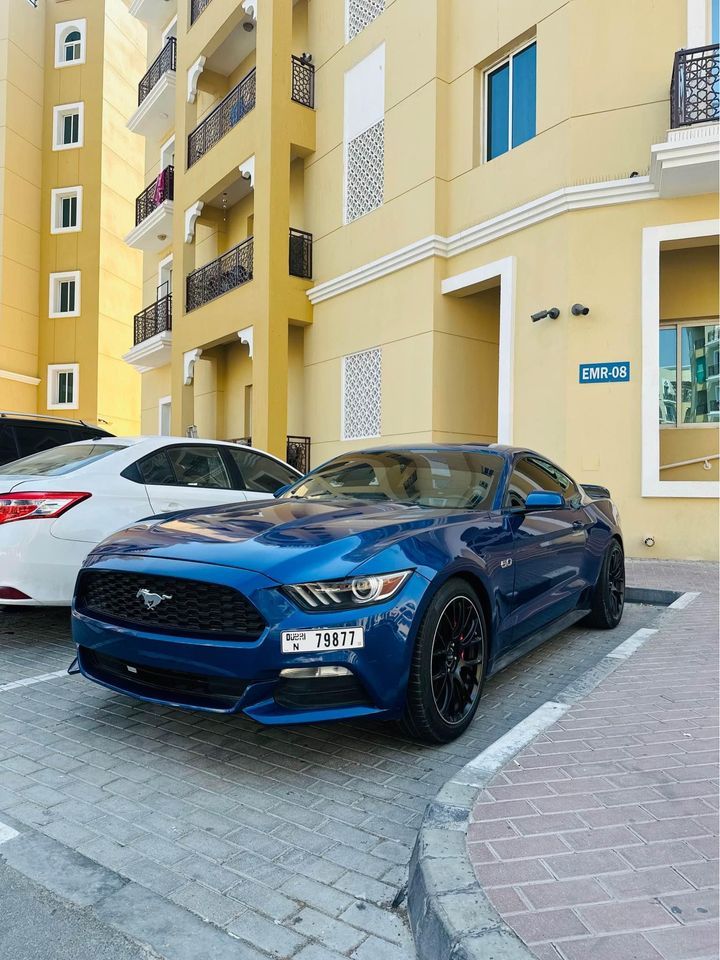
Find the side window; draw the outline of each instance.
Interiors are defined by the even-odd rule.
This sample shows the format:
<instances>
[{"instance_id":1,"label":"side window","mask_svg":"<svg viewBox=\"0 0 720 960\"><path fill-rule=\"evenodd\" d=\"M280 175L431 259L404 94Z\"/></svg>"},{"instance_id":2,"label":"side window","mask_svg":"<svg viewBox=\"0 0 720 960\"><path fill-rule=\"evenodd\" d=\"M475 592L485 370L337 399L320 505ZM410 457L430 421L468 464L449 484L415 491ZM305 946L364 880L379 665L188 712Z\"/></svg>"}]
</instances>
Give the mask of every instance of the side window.
<instances>
[{"instance_id":1,"label":"side window","mask_svg":"<svg viewBox=\"0 0 720 960\"><path fill-rule=\"evenodd\" d=\"M180 446L158 451L146 457L138 463L139 474L145 484L152 485L164 485L191 486L200 488L231 489L230 481L220 452L216 447L193 446Z\"/></svg>"},{"instance_id":2,"label":"side window","mask_svg":"<svg viewBox=\"0 0 720 960\"><path fill-rule=\"evenodd\" d=\"M528 494L534 491L546 491L559 493L568 500L579 493L572 481L549 463L537 458L526 457L518 461L515 466L509 482L505 497L505 507L523 507Z\"/></svg>"},{"instance_id":3,"label":"side window","mask_svg":"<svg viewBox=\"0 0 720 960\"><path fill-rule=\"evenodd\" d=\"M20 458L52 448L69 442L72 438L68 429L51 425L35 426L17 425L15 429Z\"/></svg>"},{"instance_id":4,"label":"side window","mask_svg":"<svg viewBox=\"0 0 720 960\"><path fill-rule=\"evenodd\" d=\"M239 448L225 447L232 458L241 475L242 489L252 492L258 492L272 494L281 487L293 482L298 479L298 475L282 464L270 458L256 452Z\"/></svg>"},{"instance_id":5,"label":"side window","mask_svg":"<svg viewBox=\"0 0 720 960\"><path fill-rule=\"evenodd\" d=\"M18 459L18 453L15 440L15 428L11 425L3 424L0 419L0 465Z\"/></svg>"}]
</instances>

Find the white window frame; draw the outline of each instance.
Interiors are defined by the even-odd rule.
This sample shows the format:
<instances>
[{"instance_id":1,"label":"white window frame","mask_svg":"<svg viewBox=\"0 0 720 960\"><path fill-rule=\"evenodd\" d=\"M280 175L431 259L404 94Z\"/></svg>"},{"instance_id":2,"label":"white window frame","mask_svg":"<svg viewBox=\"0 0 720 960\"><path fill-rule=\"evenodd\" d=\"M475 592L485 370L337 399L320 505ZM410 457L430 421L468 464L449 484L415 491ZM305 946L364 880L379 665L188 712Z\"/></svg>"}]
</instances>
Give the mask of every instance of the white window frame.
<instances>
[{"instance_id":1,"label":"white window frame","mask_svg":"<svg viewBox=\"0 0 720 960\"><path fill-rule=\"evenodd\" d=\"M80 65L86 63L86 46L87 20L84 18L70 21L64 21L56 24L55 31L55 68L59 69L69 67ZM65 43L64 39L72 30L77 30L80 34L80 41L81 49L79 58L69 61L64 61Z\"/></svg>"},{"instance_id":2,"label":"white window frame","mask_svg":"<svg viewBox=\"0 0 720 960\"><path fill-rule=\"evenodd\" d=\"M81 308L81 271L68 271L64 272L50 273L49 280L49 318L76 317L80 316ZM59 286L61 282L75 280L75 309L72 311L59 311Z\"/></svg>"},{"instance_id":3,"label":"white window frame","mask_svg":"<svg viewBox=\"0 0 720 960\"><path fill-rule=\"evenodd\" d=\"M50 229L52 234L62 234L82 231L82 216L83 186L74 186L72 187L62 187L51 190L51 220ZM77 221L75 225L70 227L64 227L61 225L62 219L61 215L62 211L62 199L75 196L77 203Z\"/></svg>"},{"instance_id":4,"label":"white window frame","mask_svg":"<svg viewBox=\"0 0 720 960\"><path fill-rule=\"evenodd\" d=\"M382 345L379 345L356 351L341 358L341 441L356 441L361 440L376 439L382 436ZM346 427L345 407L346 393L346 361L351 358L362 354L374 352L376 350L380 356L380 381L381 385L380 398L380 420L377 433L351 437L347 436Z\"/></svg>"},{"instance_id":5,"label":"white window frame","mask_svg":"<svg viewBox=\"0 0 720 960\"><path fill-rule=\"evenodd\" d=\"M172 433L164 434L162 432L163 408L172 406L172 399L171 394L158 399L158 436L172 436Z\"/></svg>"},{"instance_id":6,"label":"white window frame","mask_svg":"<svg viewBox=\"0 0 720 960\"><path fill-rule=\"evenodd\" d=\"M167 268L168 266L172 268L173 260L173 254L170 254L158 262L158 275L157 290L159 291L165 281L163 279L163 273ZM172 294L172 287L169 283L169 288L168 293Z\"/></svg>"},{"instance_id":7,"label":"white window frame","mask_svg":"<svg viewBox=\"0 0 720 960\"><path fill-rule=\"evenodd\" d=\"M79 409L79 363L69 363L67 364L52 364L48 365L47 384L47 408L55 410L64 409ZM63 373L72 373L73 377L73 399L71 403L64 403L56 402L54 398L59 395L58 390L59 375Z\"/></svg>"},{"instance_id":8,"label":"white window frame","mask_svg":"<svg viewBox=\"0 0 720 960\"><path fill-rule=\"evenodd\" d=\"M642 234L642 415L641 423L642 451L641 497L696 498L716 498L720 496L720 483L715 481L672 481L660 479L660 432L658 418L659 374L660 282L660 263L661 243L668 241L720 236L720 220L706 220L670 224L644 228Z\"/></svg>"},{"instance_id":9,"label":"white window frame","mask_svg":"<svg viewBox=\"0 0 720 960\"><path fill-rule=\"evenodd\" d=\"M81 148L84 144L84 102L60 104L53 107L53 150L57 151L75 149ZM78 142L67 144L61 143L62 120L68 115L77 111L78 117Z\"/></svg>"},{"instance_id":10,"label":"white window frame","mask_svg":"<svg viewBox=\"0 0 720 960\"><path fill-rule=\"evenodd\" d=\"M676 336L675 350L676 356L676 389L682 385L682 343L680 332L683 328L694 327L704 327L716 325L720 325L720 319L716 317L660 321L658 333L664 329L674 329ZM710 421L694 423L678 422L677 417L682 402L676 397L676 424L658 423L658 429L674 431L681 429L685 430L692 429L718 429L720 421Z\"/></svg>"},{"instance_id":11,"label":"white window frame","mask_svg":"<svg viewBox=\"0 0 720 960\"><path fill-rule=\"evenodd\" d=\"M175 150L175 136L174 134L164 143L163 143L160 149L160 172L166 168L169 164L169 160L166 160L169 154L174 156Z\"/></svg>"},{"instance_id":12,"label":"white window frame","mask_svg":"<svg viewBox=\"0 0 720 960\"><path fill-rule=\"evenodd\" d=\"M160 49L162 51L170 36L177 38L177 13L162 31Z\"/></svg>"},{"instance_id":13,"label":"white window frame","mask_svg":"<svg viewBox=\"0 0 720 960\"><path fill-rule=\"evenodd\" d=\"M537 37L534 37L508 52L505 56L484 69L482 77L483 95L483 114L481 126L482 148L481 155L485 164L518 148L512 146L513 79L513 61L516 56L532 45L537 45ZM509 64L508 91L508 150L494 158L488 158L489 143L488 138L489 110L488 106L489 98L489 76L507 63ZM536 78L536 132L532 140L537 136L537 75Z\"/></svg>"}]
</instances>

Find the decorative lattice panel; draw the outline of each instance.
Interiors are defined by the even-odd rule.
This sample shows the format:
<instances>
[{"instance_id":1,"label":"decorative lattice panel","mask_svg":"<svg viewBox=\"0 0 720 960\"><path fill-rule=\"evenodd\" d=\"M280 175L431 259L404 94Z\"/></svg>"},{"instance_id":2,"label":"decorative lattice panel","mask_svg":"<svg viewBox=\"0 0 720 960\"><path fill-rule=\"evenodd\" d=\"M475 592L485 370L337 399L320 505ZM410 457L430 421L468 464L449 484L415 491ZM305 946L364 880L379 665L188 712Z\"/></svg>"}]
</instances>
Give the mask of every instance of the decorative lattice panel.
<instances>
[{"instance_id":1,"label":"decorative lattice panel","mask_svg":"<svg viewBox=\"0 0 720 960\"><path fill-rule=\"evenodd\" d=\"M385 0L346 0L347 6L347 12L346 16L347 26L347 40L351 40L364 29L371 22L383 12L385 5Z\"/></svg>"},{"instance_id":2,"label":"decorative lattice panel","mask_svg":"<svg viewBox=\"0 0 720 960\"><path fill-rule=\"evenodd\" d=\"M360 439L380 436L381 428L381 348L376 348L344 357L343 358L343 439Z\"/></svg>"},{"instance_id":3,"label":"decorative lattice panel","mask_svg":"<svg viewBox=\"0 0 720 960\"><path fill-rule=\"evenodd\" d=\"M383 202L384 188L384 120L381 120L347 143L346 194L346 222L350 222L380 206Z\"/></svg>"}]
</instances>

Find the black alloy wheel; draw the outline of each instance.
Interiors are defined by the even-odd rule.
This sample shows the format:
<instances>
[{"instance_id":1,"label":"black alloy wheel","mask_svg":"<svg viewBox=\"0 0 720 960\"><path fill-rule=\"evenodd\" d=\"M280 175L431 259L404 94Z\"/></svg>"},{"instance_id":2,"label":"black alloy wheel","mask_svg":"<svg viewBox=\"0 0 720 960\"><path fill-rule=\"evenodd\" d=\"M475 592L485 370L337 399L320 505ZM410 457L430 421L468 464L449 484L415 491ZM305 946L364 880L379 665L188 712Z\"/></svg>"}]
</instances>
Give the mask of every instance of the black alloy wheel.
<instances>
[{"instance_id":1,"label":"black alloy wheel","mask_svg":"<svg viewBox=\"0 0 720 960\"><path fill-rule=\"evenodd\" d=\"M405 711L401 723L404 731L415 739L428 743L446 743L458 737L471 723L478 706L483 684L487 659L487 629L482 604L475 590L465 581L458 578L444 583L431 600L419 627L411 664Z\"/></svg>"},{"instance_id":2,"label":"black alloy wheel","mask_svg":"<svg viewBox=\"0 0 720 960\"><path fill-rule=\"evenodd\" d=\"M592 594L590 611L585 621L588 625L602 629L613 629L620 623L623 614L625 598L625 566L623 549L619 542L613 538L607 548L596 584Z\"/></svg>"}]
</instances>

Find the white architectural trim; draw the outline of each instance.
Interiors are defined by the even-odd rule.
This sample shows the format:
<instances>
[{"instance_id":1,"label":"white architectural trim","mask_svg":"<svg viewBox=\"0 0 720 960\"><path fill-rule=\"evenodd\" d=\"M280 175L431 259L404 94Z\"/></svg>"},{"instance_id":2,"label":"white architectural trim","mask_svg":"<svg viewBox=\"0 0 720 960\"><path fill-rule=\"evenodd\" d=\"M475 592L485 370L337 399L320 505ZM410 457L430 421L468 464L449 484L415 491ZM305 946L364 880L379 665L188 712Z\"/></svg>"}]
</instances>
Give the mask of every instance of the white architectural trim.
<instances>
[{"instance_id":1,"label":"white architectural trim","mask_svg":"<svg viewBox=\"0 0 720 960\"><path fill-rule=\"evenodd\" d=\"M255 23L257 20L257 12L258 0L242 0L241 5L246 15L252 19Z\"/></svg>"},{"instance_id":2,"label":"white architectural trim","mask_svg":"<svg viewBox=\"0 0 720 960\"><path fill-rule=\"evenodd\" d=\"M54 66L59 69L84 64L86 60L87 22L86 18L80 18L75 20L64 21L56 24L55 29L55 43ZM65 61L62 56L64 52L64 37L75 29L80 33L80 42L81 50L79 58L69 61Z\"/></svg>"},{"instance_id":3,"label":"white architectural trim","mask_svg":"<svg viewBox=\"0 0 720 960\"><path fill-rule=\"evenodd\" d=\"M127 234L123 241L129 246L146 251L157 251L167 246L171 243L174 200L165 200Z\"/></svg>"},{"instance_id":4,"label":"white architectural trim","mask_svg":"<svg viewBox=\"0 0 720 960\"><path fill-rule=\"evenodd\" d=\"M56 410L63 409L79 409L79 363L68 363L66 364L49 364L47 370L47 408ZM72 390L73 399L71 403L66 403L54 402L53 398L55 394L55 390L57 375L64 372L69 372L73 373Z\"/></svg>"},{"instance_id":5,"label":"white architectural trim","mask_svg":"<svg viewBox=\"0 0 720 960\"><path fill-rule=\"evenodd\" d=\"M542 197L519 206L448 237L430 235L393 252L313 287L307 291L307 296L314 305L433 256L451 257L468 251L512 233L561 214L580 209L659 198L658 192L648 177L644 176L562 188Z\"/></svg>"},{"instance_id":6,"label":"white architectural trim","mask_svg":"<svg viewBox=\"0 0 720 960\"><path fill-rule=\"evenodd\" d=\"M168 152L172 152L174 155L175 139L175 134L172 134L162 145L160 149L160 172L170 164L166 161ZM172 151L169 150L172 146Z\"/></svg>"},{"instance_id":7,"label":"white architectural trim","mask_svg":"<svg viewBox=\"0 0 720 960\"><path fill-rule=\"evenodd\" d=\"M81 148L84 144L84 102L69 103L60 104L53 107L53 125L52 136L53 140L52 147L53 151L62 151ZM78 141L73 143L66 144L61 142L60 131L60 122L67 114L77 111L78 117Z\"/></svg>"},{"instance_id":8,"label":"white architectural trim","mask_svg":"<svg viewBox=\"0 0 720 960\"><path fill-rule=\"evenodd\" d=\"M192 384L194 379L194 370L196 362L201 356L203 352L203 348L197 348L187 351L183 355L183 363L184 383L186 386Z\"/></svg>"},{"instance_id":9,"label":"white architectural trim","mask_svg":"<svg viewBox=\"0 0 720 960\"><path fill-rule=\"evenodd\" d=\"M193 243L196 221L200 216L204 205L204 201L198 201L190 207L185 210L185 243Z\"/></svg>"},{"instance_id":10,"label":"white architectural trim","mask_svg":"<svg viewBox=\"0 0 720 960\"><path fill-rule=\"evenodd\" d=\"M51 234L61 234L75 232L79 232L82 228L83 186L72 186L56 188L51 190L51 221L50 230ZM75 226L69 227L58 226L57 205L60 199L74 194L77 199L77 221Z\"/></svg>"},{"instance_id":11,"label":"white architectural trim","mask_svg":"<svg viewBox=\"0 0 720 960\"><path fill-rule=\"evenodd\" d=\"M718 178L718 169L720 162L720 125L716 122L668 131L667 141L651 146L650 178L662 198L717 192Z\"/></svg>"},{"instance_id":12,"label":"white architectural trim","mask_svg":"<svg viewBox=\"0 0 720 960\"><path fill-rule=\"evenodd\" d=\"M660 266L660 251L662 242L720 235L720 220L704 220L643 228L642 238L642 472L641 493L643 497L711 498L720 496L720 483L713 481L672 481L660 480L660 432L658 422L659 371Z\"/></svg>"},{"instance_id":13,"label":"white architectural trim","mask_svg":"<svg viewBox=\"0 0 720 960\"><path fill-rule=\"evenodd\" d=\"M251 189L254 189L255 177L255 155L248 158L239 165L238 169L243 179L247 180Z\"/></svg>"},{"instance_id":14,"label":"white architectural trim","mask_svg":"<svg viewBox=\"0 0 720 960\"><path fill-rule=\"evenodd\" d=\"M206 61L206 57L202 55L187 69L187 103L194 103L196 99L198 82L204 68Z\"/></svg>"},{"instance_id":15,"label":"white architectural trim","mask_svg":"<svg viewBox=\"0 0 720 960\"><path fill-rule=\"evenodd\" d=\"M163 407L167 406L171 406L172 400L171 395L167 395L158 399L158 436L162 436L162 421Z\"/></svg>"},{"instance_id":16,"label":"white architectural trim","mask_svg":"<svg viewBox=\"0 0 720 960\"><path fill-rule=\"evenodd\" d=\"M249 357L253 358L253 340L254 336L253 325L237 332L238 337L242 343L248 345Z\"/></svg>"},{"instance_id":17,"label":"white architectural trim","mask_svg":"<svg viewBox=\"0 0 720 960\"><path fill-rule=\"evenodd\" d=\"M172 253L161 259L158 263L158 281L157 285L158 289L162 286L163 282L162 275L163 277L163 271L168 265L172 265L173 261L173 255ZM168 291L172 294L172 289Z\"/></svg>"},{"instance_id":18,"label":"white architectural trim","mask_svg":"<svg viewBox=\"0 0 720 960\"><path fill-rule=\"evenodd\" d=\"M49 318L74 317L80 316L81 310L81 271L66 271L62 272L50 273L49 278L49 293L48 314ZM56 292L59 282L75 280L75 309L71 311L61 311L56 308Z\"/></svg>"},{"instance_id":19,"label":"white architectural trim","mask_svg":"<svg viewBox=\"0 0 720 960\"><path fill-rule=\"evenodd\" d=\"M161 331L153 336L135 345L122 356L123 360L132 366L140 373L145 373L149 371L169 364L171 360L172 346L172 331Z\"/></svg>"},{"instance_id":20,"label":"white architectural trim","mask_svg":"<svg viewBox=\"0 0 720 960\"><path fill-rule=\"evenodd\" d=\"M710 26L708 22L709 6L709 0L687 0L687 40L686 47L691 48L703 46L710 42Z\"/></svg>"},{"instance_id":21,"label":"white architectural trim","mask_svg":"<svg viewBox=\"0 0 720 960\"><path fill-rule=\"evenodd\" d=\"M2 369L0 369L0 379L4 379L29 385L36 386L40 384L41 379L25 375Z\"/></svg>"},{"instance_id":22,"label":"white architectural trim","mask_svg":"<svg viewBox=\"0 0 720 960\"><path fill-rule=\"evenodd\" d=\"M166 70L128 120L126 125L129 130L140 135L156 139L165 134L168 129L173 127L174 123L175 94L176 86L176 70Z\"/></svg>"},{"instance_id":23,"label":"white architectural trim","mask_svg":"<svg viewBox=\"0 0 720 960\"><path fill-rule=\"evenodd\" d=\"M462 297L470 295L485 287L489 281L499 277L500 283L499 334L498 418L497 431L497 443L512 444L513 440L514 353L515 312L516 286L516 258L510 256L447 278L441 282L441 292L445 295Z\"/></svg>"}]
</instances>

